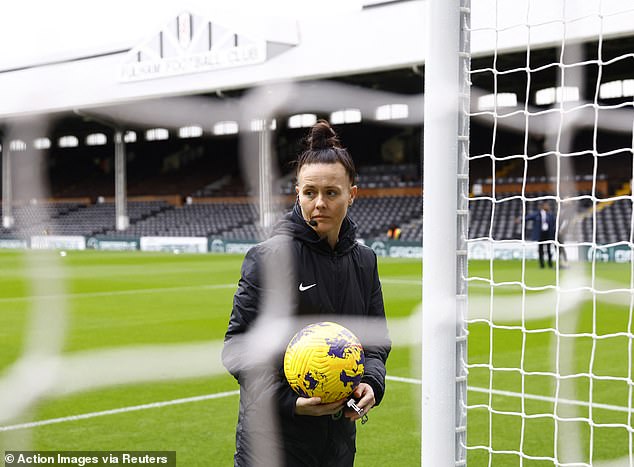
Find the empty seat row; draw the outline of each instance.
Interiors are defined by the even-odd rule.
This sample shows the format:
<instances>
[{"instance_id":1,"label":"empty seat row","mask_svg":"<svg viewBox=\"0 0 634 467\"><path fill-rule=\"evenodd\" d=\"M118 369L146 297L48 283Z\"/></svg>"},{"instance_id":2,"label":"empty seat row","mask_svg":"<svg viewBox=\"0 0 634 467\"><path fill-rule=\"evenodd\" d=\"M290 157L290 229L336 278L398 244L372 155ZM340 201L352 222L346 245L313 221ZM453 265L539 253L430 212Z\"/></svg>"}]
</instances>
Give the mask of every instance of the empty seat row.
<instances>
[{"instance_id":1,"label":"empty seat row","mask_svg":"<svg viewBox=\"0 0 634 467\"><path fill-rule=\"evenodd\" d=\"M26 205L14 207L15 225L9 229L0 227L0 237L44 235L171 236L217 236L240 240L261 240L268 236L269 230L259 226L259 207L251 202L196 203L176 207L163 202L128 202L127 209L130 225L126 230L117 230L115 207L113 203L87 205L77 204ZM386 238L389 226L396 223L401 229L401 240L422 241L422 198L417 196L359 197L348 212L358 225L358 236L364 238ZM576 212L567 234L566 241L609 243L629 240L632 235L632 200L627 197L607 202L597 203L585 198L564 202ZM538 208L538 202L512 198L493 200L486 197L469 199L469 238L490 238L498 240L529 238L527 222L522 222L522 216Z\"/></svg>"}]
</instances>

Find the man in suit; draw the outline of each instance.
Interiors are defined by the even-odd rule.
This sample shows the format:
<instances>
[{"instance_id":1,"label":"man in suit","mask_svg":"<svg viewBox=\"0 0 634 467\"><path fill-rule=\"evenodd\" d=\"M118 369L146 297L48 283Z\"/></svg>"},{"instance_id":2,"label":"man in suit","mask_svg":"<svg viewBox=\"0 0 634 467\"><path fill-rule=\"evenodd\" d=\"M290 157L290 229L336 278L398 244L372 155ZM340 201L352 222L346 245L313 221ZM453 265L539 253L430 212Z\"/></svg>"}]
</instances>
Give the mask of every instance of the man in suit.
<instances>
[{"instance_id":1,"label":"man in suit","mask_svg":"<svg viewBox=\"0 0 634 467\"><path fill-rule=\"evenodd\" d=\"M548 260L548 267L553 268L551 243L555 238L555 217L551 211L550 205L548 201L542 201L538 210L526 216L526 221L532 221L531 240L539 242L538 247L539 261L541 269L545 267L544 254L544 249L546 249Z\"/></svg>"}]
</instances>

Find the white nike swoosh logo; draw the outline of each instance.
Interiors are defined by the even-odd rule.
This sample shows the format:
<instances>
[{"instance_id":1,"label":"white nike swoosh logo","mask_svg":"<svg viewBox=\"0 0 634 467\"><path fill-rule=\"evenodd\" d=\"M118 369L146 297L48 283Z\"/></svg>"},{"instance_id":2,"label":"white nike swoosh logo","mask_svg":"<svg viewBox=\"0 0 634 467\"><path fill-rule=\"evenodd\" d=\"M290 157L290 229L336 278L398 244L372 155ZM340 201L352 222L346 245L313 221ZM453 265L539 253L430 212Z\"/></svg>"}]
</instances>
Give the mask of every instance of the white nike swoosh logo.
<instances>
[{"instance_id":1,"label":"white nike swoosh logo","mask_svg":"<svg viewBox=\"0 0 634 467\"><path fill-rule=\"evenodd\" d=\"M316 283L307 286L303 286L303 283L300 283L299 286L299 291L302 292L307 290L317 285Z\"/></svg>"}]
</instances>

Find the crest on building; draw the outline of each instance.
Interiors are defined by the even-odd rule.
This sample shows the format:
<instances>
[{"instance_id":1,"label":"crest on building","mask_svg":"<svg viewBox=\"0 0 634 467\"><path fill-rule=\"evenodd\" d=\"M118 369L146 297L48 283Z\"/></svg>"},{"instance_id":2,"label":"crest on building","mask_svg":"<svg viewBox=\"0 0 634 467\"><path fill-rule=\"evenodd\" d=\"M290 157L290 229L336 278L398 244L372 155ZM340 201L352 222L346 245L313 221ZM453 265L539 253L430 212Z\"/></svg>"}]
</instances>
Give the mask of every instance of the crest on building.
<instances>
[{"instance_id":1,"label":"crest on building","mask_svg":"<svg viewBox=\"0 0 634 467\"><path fill-rule=\"evenodd\" d=\"M183 12L170 21L163 29L140 45L130 50L119 69L118 78L120 82L128 82L187 74L257 64L265 61L267 57L267 40L239 33L205 18L187 12Z\"/></svg>"}]
</instances>

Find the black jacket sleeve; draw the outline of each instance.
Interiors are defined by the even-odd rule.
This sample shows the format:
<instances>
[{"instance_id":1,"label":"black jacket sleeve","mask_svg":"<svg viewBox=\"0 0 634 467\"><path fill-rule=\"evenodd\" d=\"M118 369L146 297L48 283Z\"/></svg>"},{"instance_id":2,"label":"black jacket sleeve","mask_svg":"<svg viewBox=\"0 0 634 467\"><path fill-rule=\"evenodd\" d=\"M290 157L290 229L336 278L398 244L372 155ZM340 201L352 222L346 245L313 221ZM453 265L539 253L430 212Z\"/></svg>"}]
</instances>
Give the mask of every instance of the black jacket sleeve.
<instances>
[{"instance_id":1,"label":"black jacket sleeve","mask_svg":"<svg viewBox=\"0 0 634 467\"><path fill-rule=\"evenodd\" d=\"M240 375L248 361L245 347L243 343L244 335L257 318L257 311L259 292L257 265L257 250L253 248L247 252L241 268L241 275L236 292L233 299L233 306L227 331L225 335L222 357L223 364L232 375L240 382Z\"/></svg>"},{"instance_id":2,"label":"black jacket sleeve","mask_svg":"<svg viewBox=\"0 0 634 467\"><path fill-rule=\"evenodd\" d=\"M378 269L376 255L370 250L374 264L372 278L372 288L368 313L367 334L371 343L364 346L365 360L365 369L362 381L368 384L373 388L375 397L376 405L380 404L385 391L386 362L391 349L391 342L387 326L381 285L378 274Z\"/></svg>"},{"instance_id":3,"label":"black jacket sleeve","mask_svg":"<svg viewBox=\"0 0 634 467\"><path fill-rule=\"evenodd\" d=\"M277 362L271 362L263 367L259 362L257 368L249 367L249 362L253 360L253 352L248 348L247 333L255 323L259 315L260 298L264 295L261 285L259 266L263 260L263 253L259 247L254 247L247 252L241 268L241 277L233 301L233 306L227 331L225 335L222 357L223 364L227 369L237 380L243 389L251 392L250 399L256 398L258 394L265 394L277 401L280 414L286 417L293 416L297 397L285 380L283 372Z\"/></svg>"}]
</instances>

